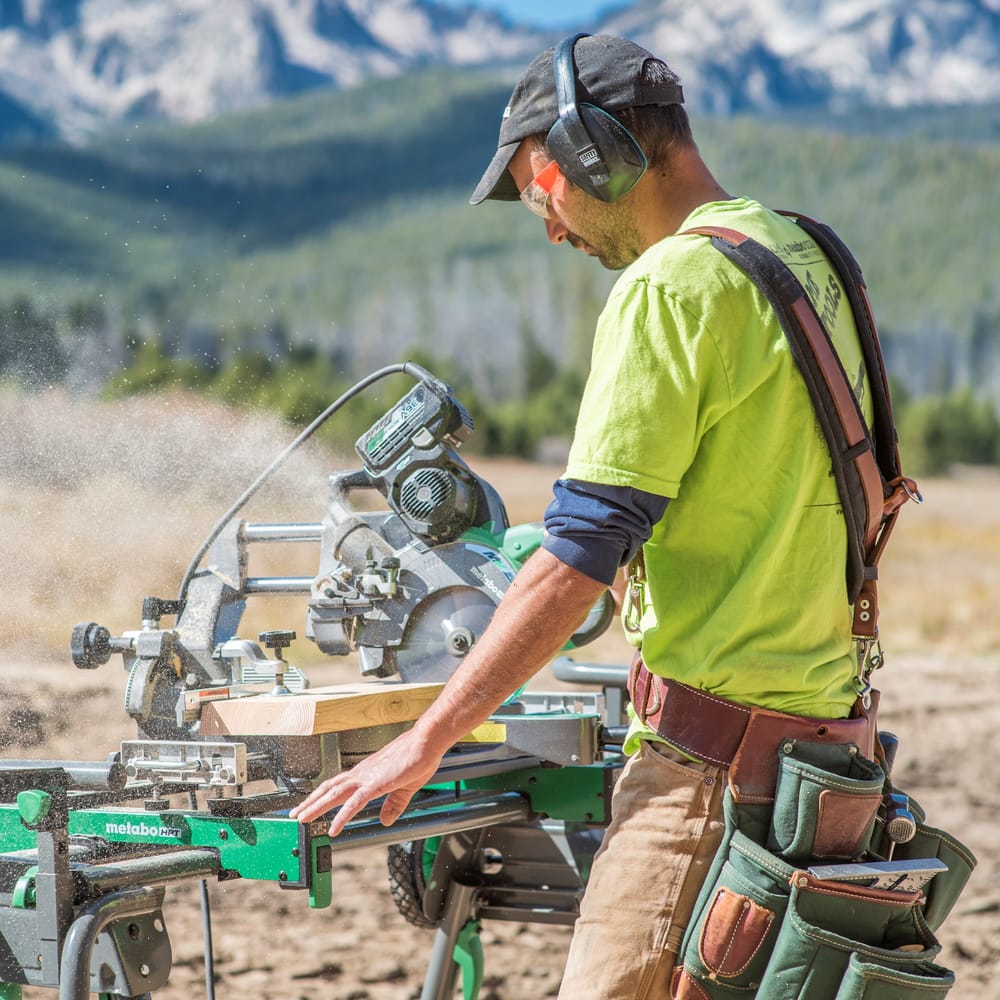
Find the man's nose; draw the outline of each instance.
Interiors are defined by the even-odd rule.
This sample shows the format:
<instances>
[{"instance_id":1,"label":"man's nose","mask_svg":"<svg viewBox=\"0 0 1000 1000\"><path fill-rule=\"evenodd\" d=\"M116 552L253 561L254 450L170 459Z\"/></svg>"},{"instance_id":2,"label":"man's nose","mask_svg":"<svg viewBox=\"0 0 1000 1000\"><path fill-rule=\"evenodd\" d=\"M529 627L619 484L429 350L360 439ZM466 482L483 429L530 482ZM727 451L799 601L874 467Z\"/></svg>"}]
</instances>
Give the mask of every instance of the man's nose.
<instances>
[{"instance_id":1,"label":"man's nose","mask_svg":"<svg viewBox=\"0 0 1000 1000\"><path fill-rule=\"evenodd\" d=\"M558 217L553 217L545 220L545 224L547 237L552 244L559 244L565 241L569 234L569 230Z\"/></svg>"}]
</instances>

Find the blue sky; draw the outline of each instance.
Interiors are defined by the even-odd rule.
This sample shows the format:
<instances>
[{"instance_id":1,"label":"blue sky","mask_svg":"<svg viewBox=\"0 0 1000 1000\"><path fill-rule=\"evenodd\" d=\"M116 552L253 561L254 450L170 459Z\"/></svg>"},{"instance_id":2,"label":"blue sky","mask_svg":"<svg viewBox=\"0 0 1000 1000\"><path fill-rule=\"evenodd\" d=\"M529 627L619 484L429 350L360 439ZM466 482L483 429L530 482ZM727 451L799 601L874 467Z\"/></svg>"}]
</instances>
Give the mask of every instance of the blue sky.
<instances>
[{"instance_id":1,"label":"blue sky","mask_svg":"<svg viewBox=\"0 0 1000 1000\"><path fill-rule=\"evenodd\" d=\"M513 20L545 27L572 27L592 25L598 12L613 6L623 6L625 0L549 0L444 0L457 6L467 3L472 6L501 11Z\"/></svg>"}]
</instances>

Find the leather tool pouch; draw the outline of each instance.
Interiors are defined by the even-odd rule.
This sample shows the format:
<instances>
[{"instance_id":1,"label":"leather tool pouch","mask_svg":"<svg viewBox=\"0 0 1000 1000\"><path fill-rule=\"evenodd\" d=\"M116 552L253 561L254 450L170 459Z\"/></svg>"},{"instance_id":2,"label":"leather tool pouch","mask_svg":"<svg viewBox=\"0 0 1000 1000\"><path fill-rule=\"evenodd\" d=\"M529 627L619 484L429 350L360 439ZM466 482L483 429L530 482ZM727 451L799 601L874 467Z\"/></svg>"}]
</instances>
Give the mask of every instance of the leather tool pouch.
<instances>
[{"instance_id":1,"label":"leather tool pouch","mask_svg":"<svg viewBox=\"0 0 1000 1000\"><path fill-rule=\"evenodd\" d=\"M699 759L729 767L729 787L738 802L770 803L774 800L778 763L773 750L787 742L813 741L827 745L852 744L865 754L871 755L875 744L875 719L879 692L871 689L868 709L859 700L851 717L843 719L820 719L789 714L737 703L674 681L651 674L645 666L640 651L634 656L629 676L628 691L637 716L674 747Z\"/></svg>"},{"instance_id":2,"label":"leather tool pouch","mask_svg":"<svg viewBox=\"0 0 1000 1000\"><path fill-rule=\"evenodd\" d=\"M726 832L692 914L670 988L672 1000L721 1000L739 996L770 1000L933 1000L947 995L955 976L932 961L940 948L933 932L944 919L971 874L976 859L950 836L923 825L923 813L916 806L917 834L909 843L896 846L893 859L939 858L949 866L920 891L887 890L810 874L807 867L841 861L884 861L888 852L881 806L886 779L880 765L859 755L854 747L786 740L778 750L778 782L774 805L738 803L728 791L725 800Z\"/></svg>"}]
</instances>

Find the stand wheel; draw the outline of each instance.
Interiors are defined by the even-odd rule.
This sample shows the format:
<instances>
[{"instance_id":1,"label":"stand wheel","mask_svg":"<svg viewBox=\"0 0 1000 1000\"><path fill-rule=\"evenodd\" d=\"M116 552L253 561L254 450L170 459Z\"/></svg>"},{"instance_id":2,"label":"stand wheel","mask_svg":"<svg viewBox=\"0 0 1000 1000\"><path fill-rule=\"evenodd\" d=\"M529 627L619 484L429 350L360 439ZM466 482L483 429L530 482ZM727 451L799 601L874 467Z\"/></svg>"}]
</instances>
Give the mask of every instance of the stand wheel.
<instances>
[{"instance_id":1,"label":"stand wheel","mask_svg":"<svg viewBox=\"0 0 1000 1000\"><path fill-rule=\"evenodd\" d=\"M423 901L426 885L424 871L425 841L412 841L389 845L387 858L388 870L388 877L392 898L398 910L407 922L414 926L426 929L434 929L438 925L424 916Z\"/></svg>"}]
</instances>

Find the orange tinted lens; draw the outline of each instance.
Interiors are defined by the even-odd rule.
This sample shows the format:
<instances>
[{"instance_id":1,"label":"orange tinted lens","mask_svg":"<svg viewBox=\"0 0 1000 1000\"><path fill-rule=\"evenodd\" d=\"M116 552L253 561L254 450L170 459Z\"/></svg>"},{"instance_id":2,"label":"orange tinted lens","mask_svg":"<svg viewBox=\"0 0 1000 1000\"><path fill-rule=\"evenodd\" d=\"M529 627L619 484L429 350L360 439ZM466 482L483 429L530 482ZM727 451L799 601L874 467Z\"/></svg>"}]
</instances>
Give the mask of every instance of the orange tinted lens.
<instances>
[{"instance_id":1,"label":"orange tinted lens","mask_svg":"<svg viewBox=\"0 0 1000 1000\"><path fill-rule=\"evenodd\" d=\"M532 180L520 193L520 198L527 208L535 214L546 219L550 216L548 205L551 191L559 174L559 168L556 161L552 161L535 176Z\"/></svg>"}]
</instances>

